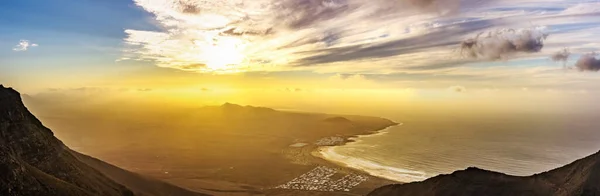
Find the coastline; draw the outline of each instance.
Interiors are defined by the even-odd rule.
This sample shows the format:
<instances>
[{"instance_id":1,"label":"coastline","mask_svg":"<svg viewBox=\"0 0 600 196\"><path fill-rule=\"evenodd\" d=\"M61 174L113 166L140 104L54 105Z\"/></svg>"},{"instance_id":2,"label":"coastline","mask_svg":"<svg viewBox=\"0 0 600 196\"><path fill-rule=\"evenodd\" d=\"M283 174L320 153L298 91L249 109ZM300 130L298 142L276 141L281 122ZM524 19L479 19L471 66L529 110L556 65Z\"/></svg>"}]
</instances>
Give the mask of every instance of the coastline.
<instances>
[{"instance_id":1,"label":"coastline","mask_svg":"<svg viewBox=\"0 0 600 196\"><path fill-rule=\"evenodd\" d=\"M310 154L317 158L340 167L346 168L356 172L365 174L372 177L388 180L397 183L406 183L414 181L418 181L426 179L425 174L423 172L407 170L383 165L367 160L355 157L341 155L335 152L335 148L349 145L361 141L360 138L381 136L389 133L387 130L393 127L402 125L402 123L397 123L385 127L364 133L354 135L340 136L344 138L344 142L336 145L318 146L315 147Z\"/></svg>"}]
</instances>

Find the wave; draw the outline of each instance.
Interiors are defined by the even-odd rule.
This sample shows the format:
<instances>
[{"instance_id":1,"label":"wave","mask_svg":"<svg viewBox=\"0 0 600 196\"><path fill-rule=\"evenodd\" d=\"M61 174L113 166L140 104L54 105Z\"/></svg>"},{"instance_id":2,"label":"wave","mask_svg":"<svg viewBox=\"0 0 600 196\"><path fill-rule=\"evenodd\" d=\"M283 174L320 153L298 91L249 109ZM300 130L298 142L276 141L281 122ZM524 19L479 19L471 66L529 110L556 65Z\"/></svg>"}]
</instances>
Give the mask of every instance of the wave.
<instances>
[{"instance_id":1,"label":"wave","mask_svg":"<svg viewBox=\"0 0 600 196\"><path fill-rule=\"evenodd\" d=\"M386 166L376 162L356 157L346 156L340 154L335 151L335 146L333 147L323 147L319 149L320 156L329 161L351 168L366 172L371 175L383 178L400 182L408 182L421 181L427 178L425 172L420 171L416 171Z\"/></svg>"},{"instance_id":2,"label":"wave","mask_svg":"<svg viewBox=\"0 0 600 196\"><path fill-rule=\"evenodd\" d=\"M371 175L383 178L400 182L408 182L421 181L426 179L427 177L426 173L421 171L416 171L392 167L388 166L369 160L357 157L347 156L339 154L334 150L339 146L326 146L320 148L318 152L320 157L343 166L363 171ZM353 143L363 141L359 138L374 137L383 135L388 133L387 128L374 134L364 135L359 135L350 139L354 142L350 142Z\"/></svg>"}]
</instances>

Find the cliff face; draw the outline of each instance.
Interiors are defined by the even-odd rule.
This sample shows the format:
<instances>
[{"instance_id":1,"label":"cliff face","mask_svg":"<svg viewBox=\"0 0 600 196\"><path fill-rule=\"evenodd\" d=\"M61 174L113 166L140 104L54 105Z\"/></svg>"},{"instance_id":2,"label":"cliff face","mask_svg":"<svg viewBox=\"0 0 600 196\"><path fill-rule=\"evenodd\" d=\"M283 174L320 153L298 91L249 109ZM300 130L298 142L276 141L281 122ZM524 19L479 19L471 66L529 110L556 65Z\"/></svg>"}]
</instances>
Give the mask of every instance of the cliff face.
<instances>
[{"instance_id":1,"label":"cliff face","mask_svg":"<svg viewBox=\"0 0 600 196\"><path fill-rule=\"evenodd\" d=\"M54 195L104 195L108 196L117 195L133 195L133 193L123 186L111 180L93 168L78 160L62 142L53 136L53 133L28 111L21 101L20 94L14 90L0 85L0 175L0 195L41 195L45 196Z\"/></svg>"},{"instance_id":2,"label":"cliff face","mask_svg":"<svg viewBox=\"0 0 600 196\"><path fill-rule=\"evenodd\" d=\"M384 186L372 191L368 196L400 196L404 195L417 196L456 195L470 195L474 196L487 195L501 195L512 196L519 195L536 196L534 195L545 196L551 195L558 196L585 196L600 195L600 152L584 158L562 167L536 175L524 177L505 175L505 174L474 168L470 168L445 175L441 175L419 182Z\"/></svg>"}]
</instances>

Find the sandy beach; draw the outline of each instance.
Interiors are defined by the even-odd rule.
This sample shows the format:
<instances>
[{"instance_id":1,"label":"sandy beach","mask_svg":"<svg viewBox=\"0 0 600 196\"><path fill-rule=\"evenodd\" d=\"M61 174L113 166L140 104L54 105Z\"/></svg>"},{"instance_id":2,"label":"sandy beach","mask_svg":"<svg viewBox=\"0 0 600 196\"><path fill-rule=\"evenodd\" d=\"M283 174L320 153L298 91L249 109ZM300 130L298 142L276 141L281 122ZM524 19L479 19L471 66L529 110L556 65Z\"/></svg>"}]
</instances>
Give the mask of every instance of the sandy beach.
<instances>
[{"instance_id":1,"label":"sandy beach","mask_svg":"<svg viewBox=\"0 0 600 196\"><path fill-rule=\"evenodd\" d=\"M387 134L390 127L403 125L399 123L396 125L390 126L371 133L372 134L362 134L345 137L345 142L337 145L321 146L316 147L314 151L312 151L311 155L342 167L346 167L361 173L367 174L373 177L386 179L398 183L414 181L416 179L425 179L425 174L421 172L401 169L382 165L370 160L368 160L356 157L345 156L338 153L334 150L339 146L350 145L361 142L360 138L371 137L376 137Z\"/></svg>"}]
</instances>

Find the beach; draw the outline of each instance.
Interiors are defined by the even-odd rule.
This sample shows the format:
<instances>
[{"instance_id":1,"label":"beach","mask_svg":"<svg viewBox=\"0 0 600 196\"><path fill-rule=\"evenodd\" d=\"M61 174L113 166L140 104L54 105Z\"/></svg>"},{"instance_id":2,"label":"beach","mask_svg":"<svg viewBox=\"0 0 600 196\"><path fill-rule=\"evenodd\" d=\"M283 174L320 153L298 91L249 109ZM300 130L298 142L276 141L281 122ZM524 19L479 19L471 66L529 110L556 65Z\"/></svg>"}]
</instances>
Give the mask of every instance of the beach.
<instances>
[{"instance_id":1,"label":"beach","mask_svg":"<svg viewBox=\"0 0 600 196\"><path fill-rule=\"evenodd\" d=\"M361 138L374 137L380 137L387 134L390 128L396 126L402 126L402 122L397 124L377 131L370 134L363 134L346 137L345 142L339 145L321 146L317 147L312 153L312 155L328 161L339 166L353 169L372 176L403 183L404 182L420 181L426 179L425 173L421 172L402 169L386 166L373 161L361 158L342 155L334 150L340 146L358 143L362 142Z\"/></svg>"}]
</instances>

